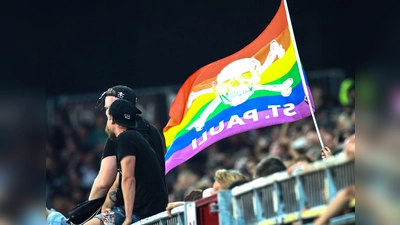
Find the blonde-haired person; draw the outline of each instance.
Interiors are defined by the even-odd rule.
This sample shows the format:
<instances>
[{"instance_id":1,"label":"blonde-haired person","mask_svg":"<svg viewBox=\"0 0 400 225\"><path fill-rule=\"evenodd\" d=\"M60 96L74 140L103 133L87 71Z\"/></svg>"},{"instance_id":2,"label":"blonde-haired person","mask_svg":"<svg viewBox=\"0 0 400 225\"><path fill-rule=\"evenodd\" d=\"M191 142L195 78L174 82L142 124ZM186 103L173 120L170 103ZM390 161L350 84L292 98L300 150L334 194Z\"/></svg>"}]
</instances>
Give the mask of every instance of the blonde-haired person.
<instances>
[{"instance_id":1,"label":"blonde-haired person","mask_svg":"<svg viewBox=\"0 0 400 225\"><path fill-rule=\"evenodd\" d=\"M238 181L245 180L246 180L246 176L237 170L232 170L220 169L215 172L214 183L212 189L210 192L211 196L221 190L227 190L234 183Z\"/></svg>"}]
</instances>

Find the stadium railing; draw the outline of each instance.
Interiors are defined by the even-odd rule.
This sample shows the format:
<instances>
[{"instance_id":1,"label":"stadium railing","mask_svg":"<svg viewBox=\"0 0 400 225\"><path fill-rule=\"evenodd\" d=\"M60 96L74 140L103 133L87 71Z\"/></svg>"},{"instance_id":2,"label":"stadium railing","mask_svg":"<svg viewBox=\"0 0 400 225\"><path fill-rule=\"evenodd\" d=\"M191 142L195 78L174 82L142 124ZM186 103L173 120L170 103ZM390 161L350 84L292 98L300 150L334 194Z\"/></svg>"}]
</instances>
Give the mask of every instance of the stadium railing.
<instances>
[{"instance_id":1,"label":"stadium railing","mask_svg":"<svg viewBox=\"0 0 400 225\"><path fill-rule=\"evenodd\" d=\"M287 174L286 172L276 173L270 176L257 179L240 186L233 188L232 193L233 214L235 215L235 220L242 224L268 224L287 224L296 221L301 221L305 223L311 222L325 210L329 202L334 198L338 191L344 188L355 184L354 167L354 160L350 160L344 155L330 158L326 160L313 163L306 166L301 170L292 175ZM348 221L350 217L355 218L353 213L342 217ZM355 200L351 202L351 206L355 208ZM336 221L341 222L340 218L335 218Z\"/></svg>"},{"instance_id":2,"label":"stadium railing","mask_svg":"<svg viewBox=\"0 0 400 225\"><path fill-rule=\"evenodd\" d=\"M193 225L236 224L241 225L258 224L262 225L285 224L291 224L292 222L299 221L303 224L312 224L313 220L326 210L329 203L341 189L355 184L354 167L354 159L348 159L344 154L304 166L301 170L297 170L294 174L290 175L285 172L277 173L270 176L259 178L242 185L229 190L221 191L214 195L194 202L186 202L184 206L173 209L172 214L176 216L171 218L164 212L158 214L141 220L133 225L145 224L154 225L178 225L189 224ZM330 224L355 224L355 198L350 204L351 212L331 219Z\"/></svg>"}]
</instances>

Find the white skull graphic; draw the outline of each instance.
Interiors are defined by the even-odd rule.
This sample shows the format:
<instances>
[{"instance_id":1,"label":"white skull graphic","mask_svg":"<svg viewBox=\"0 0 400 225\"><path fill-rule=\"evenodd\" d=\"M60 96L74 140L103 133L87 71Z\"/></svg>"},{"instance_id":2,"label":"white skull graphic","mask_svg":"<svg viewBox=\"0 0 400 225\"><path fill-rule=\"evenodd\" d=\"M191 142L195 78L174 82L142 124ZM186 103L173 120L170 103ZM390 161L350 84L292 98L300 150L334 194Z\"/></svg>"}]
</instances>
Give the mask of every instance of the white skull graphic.
<instances>
[{"instance_id":1,"label":"white skull graphic","mask_svg":"<svg viewBox=\"0 0 400 225\"><path fill-rule=\"evenodd\" d=\"M291 94L292 90L293 79L289 78L281 84L260 84L261 74L278 58L282 58L285 54L285 49L274 39L270 44L270 50L263 64L253 56L250 58L244 58L234 61L221 70L221 72L217 75L217 79L212 83L212 87L200 90L196 92L191 92L188 98L187 105L188 109L191 106L193 101L200 96L211 93L214 93L216 97L204 110L199 117L190 125L185 129L190 130L194 128L198 131L202 130L208 117L214 112L221 103L235 107L245 102L255 91L262 90L277 92L280 92L282 96L287 97Z\"/></svg>"},{"instance_id":2,"label":"white skull graphic","mask_svg":"<svg viewBox=\"0 0 400 225\"><path fill-rule=\"evenodd\" d=\"M254 88L260 81L260 77L258 73L258 68L261 66L259 61L254 58L245 58L234 61L225 67L217 76L217 80L214 84L214 90L216 94L224 103L229 105L236 106L241 104L247 100L254 92Z\"/></svg>"}]
</instances>

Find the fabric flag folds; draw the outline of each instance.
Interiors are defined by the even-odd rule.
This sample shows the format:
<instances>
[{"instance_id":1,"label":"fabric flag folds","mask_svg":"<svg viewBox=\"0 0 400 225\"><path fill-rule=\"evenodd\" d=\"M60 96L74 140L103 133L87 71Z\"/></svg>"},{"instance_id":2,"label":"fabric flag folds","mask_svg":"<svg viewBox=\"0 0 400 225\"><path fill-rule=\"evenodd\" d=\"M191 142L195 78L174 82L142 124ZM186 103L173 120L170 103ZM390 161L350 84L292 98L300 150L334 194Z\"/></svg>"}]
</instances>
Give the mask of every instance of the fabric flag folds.
<instances>
[{"instance_id":1,"label":"fabric flag folds","mask_svg":"<svg viewBox=\"0 0 400 225\"><path fill-rule=\"evenodd\" d=\"M236 134L263 127L296 121L311 115L311 107L307 104L310 102L313 110L313 101L306 81L298 54L287 9L285 0L282 0L277 13L263 32L251 43L239 51L227 57L202 67L194 73L184 82L171 106L169 114L170 119L163 131L166 142L167 151L165 156L166 164L166 173L189 159L210 145L222 139Z\"/></svg>"}]
</instances>

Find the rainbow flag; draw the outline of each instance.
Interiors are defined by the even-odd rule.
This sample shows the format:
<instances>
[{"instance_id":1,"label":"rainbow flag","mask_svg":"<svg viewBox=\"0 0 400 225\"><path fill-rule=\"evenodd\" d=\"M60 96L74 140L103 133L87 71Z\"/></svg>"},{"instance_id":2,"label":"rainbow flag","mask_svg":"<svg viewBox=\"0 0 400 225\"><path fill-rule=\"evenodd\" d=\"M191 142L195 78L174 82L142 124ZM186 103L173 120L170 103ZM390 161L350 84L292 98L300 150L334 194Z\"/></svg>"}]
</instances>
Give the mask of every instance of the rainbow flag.
<instances>
[{"instance_id":1,"label":"rainbow flag","mask_svg":"<svg viewBox=\"0 0 400 225\"><path fill-rule=\"evenodd\" d=\"M241 50L227 57L207 65L199 69L186 80L178 92L169 112L170 119L163 131L165 137L167 150L165 158L166 162L166 173L189 159L210 145L224 138L250 130L273 125L291 122L310 116L314 107L313 102L298 55L289 15L287 9L286 1L282 0L279 8L273 19L263 32L251 43ZM311 106L307 102L311 102Z\"/></svg>"}]
</instances>

